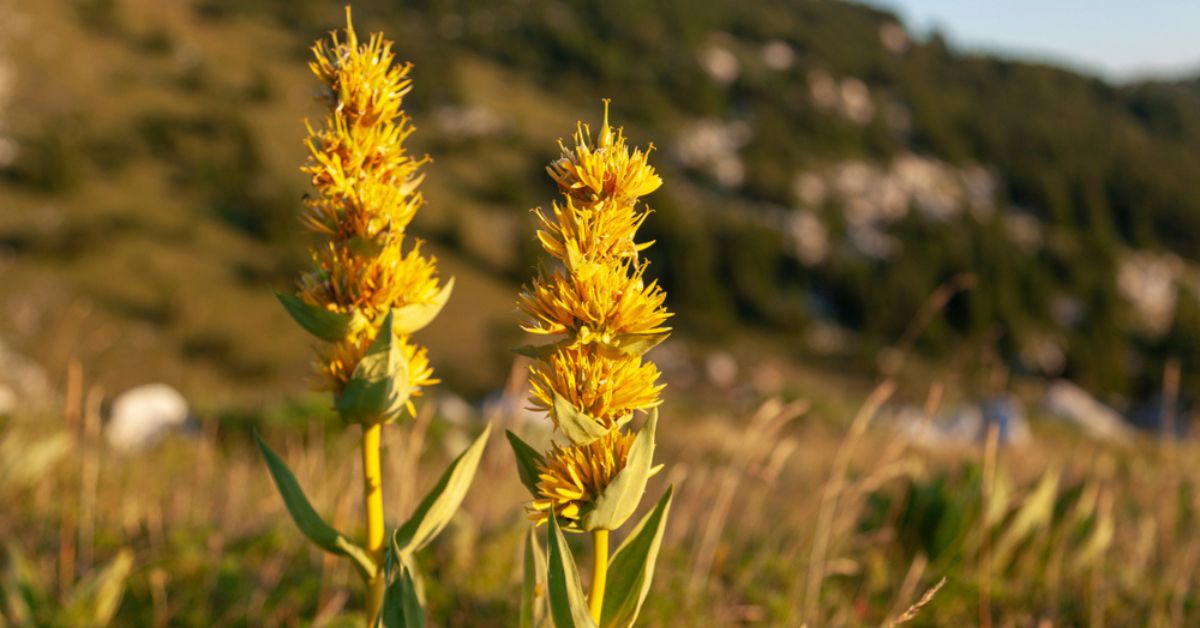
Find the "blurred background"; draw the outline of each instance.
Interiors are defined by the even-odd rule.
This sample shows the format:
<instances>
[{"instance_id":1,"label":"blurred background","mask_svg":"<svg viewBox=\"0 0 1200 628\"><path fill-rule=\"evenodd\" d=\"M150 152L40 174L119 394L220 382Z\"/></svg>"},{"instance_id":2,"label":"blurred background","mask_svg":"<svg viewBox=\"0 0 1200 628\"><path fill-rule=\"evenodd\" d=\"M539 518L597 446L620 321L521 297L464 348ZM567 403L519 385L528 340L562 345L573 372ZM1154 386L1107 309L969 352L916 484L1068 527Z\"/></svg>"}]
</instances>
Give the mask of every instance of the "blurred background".
<instances>
[{"instance_id":1,"label":"blurred background","mask_svg":"<svg viewBox=\"0 0 1200 628\"><path fill-rule=\"evenodd\" d=\"M360 0L353 5L359 32L383 30L414 68L412 150L432 155L414 230L458 284L446 311L420 335L444 384L425 397L420 419L389 434L389 519L401 521L443 460L487 419L537 439L546 422L525 412L515 297L540 257L529 210L555 197L544 168L578 119L599 124L604 97L634 145L650 145L665 185L648 198L649 273L666 287L676 335L652 353L669 384L661 434L665 471L650 492L681 486L645 625L870 625L894 619L945 576L947 582L913 621L930 625L1194 625L1200 622L1200 528L1194 406L1200 371L1200 46L1193 35L1200 9L1174 2L730 1ZM359 508L354 440L311 387L313 344L274 300L308 263L300 227L304 120L322 115L307 62L311 42L344 23L342 3L319 0L0 0L0 472L3 624L239 625L351 622L362 601L343 592L354 580L349 568L310 550L285 516L248 437L255 426L272 438L327 518L353 527ZM503 439L495 440L462 520L428 552L432 620L439 625L511 625L519 583L522 491Z\"/></svg>"}]
</instances>

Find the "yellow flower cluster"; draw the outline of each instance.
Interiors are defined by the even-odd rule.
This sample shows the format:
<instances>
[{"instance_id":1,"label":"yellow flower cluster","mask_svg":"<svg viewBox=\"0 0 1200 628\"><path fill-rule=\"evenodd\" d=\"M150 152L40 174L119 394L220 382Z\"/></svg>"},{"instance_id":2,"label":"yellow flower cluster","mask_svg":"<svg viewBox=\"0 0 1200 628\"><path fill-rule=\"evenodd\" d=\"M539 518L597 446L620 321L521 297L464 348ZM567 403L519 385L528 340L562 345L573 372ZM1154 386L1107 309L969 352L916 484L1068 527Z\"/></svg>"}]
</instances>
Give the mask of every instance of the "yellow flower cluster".
<instances>
[{"instance_id":1,"label":"yellow flower cluster","mask_svg":"<svg viewBox=\"0 0 1200 628\"><path fill-rule=\"evenodd\" d=\"M299 297L308 304L351 318L349 335L319 351L319 369L323 376L323 386L340 395L389 312L399 307L432 303L439 291L435 258L422 256L419 241L404 251L405 230L425 200L417 189L423 177L417 171L429 158L409 156L403 145L413 128L401 105L412 84L408 76L411 65L395 65L391 42L376 33L365 43L358 41L348 10L344 41L335 30L328 41L319 41L312 49L315 59L309 66L326 87L329 110L320 129L308 125L309 160L301 170L310 176L316 193L306 198L302 224L325 240L310 251L314 267L299 280ZM435 384L424 348L399 337L413 396L422 388Z\"/></svg>"},{"instance_id":2,"label":"yellow flower cluster","mask_svg":"<svg viewBox=\"0 0 1200 628\"><path fill-rule=\"evenodd\" d=\"M565 523L578 519L583 513L583 509L597 498L600 493L625 466L635 435L618 430L614 430L602 437L585 445L564 448L556 446L548 453L546 465L540 472L538 488L543 497L532 501L528 508L531 520L542 522L548 518L549 511L553 509L555 516Z\"/></svg>"},{"instance_id":3,"label":"yellow flower cluster","mask_svg":"<svg viewBox=\"0 0 1200 628\"><path fill-rule=\"evenodd\" d=\"M668 334L664 292L656 282L645 282L646 264L638 254L652 243L637 243L634 235L649 213L638 200L661 186L661 179L648 163L648 151L628 148L622 129L609 126L606 101L604 121L596 139L586 125L578 125L571 149L561 144L562 156L547 168L564 198L548 212L534 210L539 223L538 240L555 262L541 268L533 283L519 296L518 305L529 318L522 328L534 334L567 336L530 367L532 408L547 412L555 425L561 427L560 404L569 404L574 419L583 416L609 432L588 443L553 448L539 472L538 496L529 507L530 519L544 522L551 510L569 526L624 467L634 437L619 430L638 411L647 411L660 405L659 372L653 363L643 360L641 353Z\"/></svg>"}]
</instances>

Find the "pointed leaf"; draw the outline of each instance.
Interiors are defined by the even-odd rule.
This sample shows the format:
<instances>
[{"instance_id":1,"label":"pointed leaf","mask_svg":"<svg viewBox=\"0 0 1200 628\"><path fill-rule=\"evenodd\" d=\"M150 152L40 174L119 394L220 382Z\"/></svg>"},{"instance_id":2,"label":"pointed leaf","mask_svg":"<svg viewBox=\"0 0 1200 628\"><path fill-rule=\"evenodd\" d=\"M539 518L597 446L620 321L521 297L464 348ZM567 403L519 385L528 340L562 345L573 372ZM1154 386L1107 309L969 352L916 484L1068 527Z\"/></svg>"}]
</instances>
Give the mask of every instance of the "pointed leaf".
<instances>
[{"instance_id":1,"label":"pointed leaf","mask_svg":"<svg viewBox=\"0 0 1200 628\"><path fill-rule=\"evenodd\" d=\"M384 628L423 628L425 621L425 615L417 595L416 586L409 570L401 565L400 572L386 590L380 615L381 623Z\"/></svg>"},{"instance_id":2,"label":"pointed leaf","mask_svg":"<svg viewBox=\"0 0 1200 628\"><path fill-rule=\"evenodd\" d=\"M646 423L636 437L630 449L625 468L618 473L599 496L594 500L592 509L582 515L579 527L589 531L600 529L611 530L619 528L635 511L644 493L647 482L652 473L652 466L655 443L655 433L658 415L657 410L652 410Z\"/></svg>"},{"instance_id":3,"label":"pointed leaf","mask_svg":"<svg viewBox=\"0 0 1200 628\"><path fill-rule=\"evenodd\" d=\"M549 604L552 617L557 628L595 628L596 624L590 616L588 606L571 552L552 512L549 519L548 541L549 551L547 581Z\"/></svg>"},{"instance_id":4,"label":"pointed leaf","mask_svg":"<svg viewBox=\"0 0 1200 628\"><path fill-rule=\"evenodd\" d=\"M1053 519L1055 500L1058 493L1060 474L1059 470L1051 470L1044 474L1038 484L1025 500L1010 524L1006 527L993 548L992 557L992 567L997 572L1002 572L1010 564L1010 560L1020 544L1040 529L1047 528Z\"/></svg>"},{"instance_id":5,"label":"pointed leaf","mask_svg":"<svg viewBox=\"0 0 1200 628\"><path fill-rule=\"evenodd\" d=\"M514 453L521 482L525 485L532 495L537 496L538 492L537 485L539 481L539 469L545 465L544 457L537 451L527 444L511 431L506 430L506 434Z\"/></svg>"},{"instance_id":6,"label":"pointed leaf","mask_svg":"<svg viewBox=\"0 0 1200 628\"><path fill-rule=\"evenodd\" d=\"M417 599L423 607L426 602L426 594L425 579L412 553L407 553L399 556L401 565L407 570L412 580Z\"/></svg>"},{"instance_id":7,"label":"pointed leaf","mask_svg":"<svg viewBox=\"0 0 1200 628\"><path fill-rule=\"evenodd\" d=\"M328 552L346 556L352 559L363 576L368 578L375 573L377 566L369 554L326 523L312 507L295 477L283 461L265 443L255 431L254 437L265 460L272 478L284 501L290 515L300 529L314 544Z\"/></svg>"},{"instance_id":8,"label":"pointed leaf","mask_svg":"<svg viewBox=\"0 0 1200 628\"><path fill-rule=\"evenodd\" d=\"M625 334L618 336L613 340L602 345L605 354L614 357L635 357L643 355L665 340L670 336L670 330L658 333L644 334Z\"/></svg>"},{"instance_id":9,"label":"pointed leaf","mask_svg":"<svg viewBox=\"0 0 1200 628\"><path fill-rule=\"evenodd\" d=\"M524 571L520 615L520 628L535 628L543 625L546 616L547 586L547 574L546 557L537 539L537 527L530 525L526 534L526 543L524 555Z\"/></svg>"},{"instance_id":10,"label":"pointed leaf","mask_svg":"<svg viewBox=\"0 0 1200 628\"><path fill-rule=\"evenodd\" d=\"M354 315L330 311L320 306L308 303L296 295L285 293L276 293L277 298L296 322L304 329L318 338L331 342L337 342L346 337L351 331Z\"/></svg>"},{"instance_id":11,"label":"pointed leaf","mask_svg":"<svg viewBox=\"0 0 1200 628\"><path fill-rule=\"evenodd\" d=\"M652 511L645 516L617 550L611 560L600 625L605 628L625 628L633 625L649 592L673 494L673 485L667 491Z\"/></svg>"},{"instance_id":12,"label":"pointed leaf","mask_svg":"<svg viewBox=\"0 0 1200 628\"><path fill-rule=\"evenodd\" d=\"M411 518L393 534L393 545L397 554L403 556L418 551L430 542L447 525L464 498L469 488L490 433L490 423L471 445L453 461L436 484L421 502Z\"/></svg>"},{"instance_id":13,"label":"pointed leaf","mask_svg":"<svg viewBox=\"0 0 1200 628\"><path fill-rule=\"evenodd\" d=\"M607 434L611 430L603 425L596 419L577 409L567 400L556 392L554 396L554 413L557 425L566 437L575 445L583 445L591 442Z\"/></svg>"},{"instance_id":14,"label":"pointed leaf","mask_svg":"<svg viewBox=\"0 0 1200 628\"><path fill-rule=\"evenodd\" d=\"M442 310L449 298L455 283L454 278L450 278L437 294L431 303L423 304L410 304L393 310L394 324L395 331L400 334L409 335L427 326Z\"/></svg>"},{"instance_id":15,"label":"pointed leaf","mask_svg":"<svg viewBox=\"0 0 1200 628\"><path fill-rule=\"evenodd\" d=\"M119 608L134 561L133 552L124 548L104 569L81 582L71 594L63 609L72 621L94 626L105 626L109 624Z\"/></svg>"},{"instance_id":16,"label":"pointed leaf","mask_svg":"<svg viewBox=\"0 0 1200 628\"><path fill-rule=\"evenodd\" d=\"M357 366L337 402L337 410L346 422L369 424L393 421L403 413L410 396L408 364L404 354L402 340L398 338L394 323L394 313L389 313L385 318L374 340Z\"/></svg>"}]
</instances>

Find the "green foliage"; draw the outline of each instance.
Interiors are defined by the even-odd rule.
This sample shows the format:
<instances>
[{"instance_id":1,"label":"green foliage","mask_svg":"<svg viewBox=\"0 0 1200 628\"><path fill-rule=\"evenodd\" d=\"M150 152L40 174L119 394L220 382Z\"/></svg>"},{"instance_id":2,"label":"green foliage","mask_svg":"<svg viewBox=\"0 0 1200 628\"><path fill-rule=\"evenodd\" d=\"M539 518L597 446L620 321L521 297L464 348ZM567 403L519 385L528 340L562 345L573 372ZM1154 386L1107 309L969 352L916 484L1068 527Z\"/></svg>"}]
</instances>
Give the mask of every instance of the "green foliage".
<instances>
[{"instance_id":1,"label":"green foliage","mask_svg":"<svg viewBox=\"0 0 1200 628\"><path fill-rule=\"evenodd\" d=\"M336 342L342 340L350 333L354 316L348 314L330 311L322 307L310 304L294 294L288 293L276 293L277 298L297 324L316 337L329 342Z\"/></svg>"},{"instance_id":2,"label":"green foliage","mask_svg":"<svg viewBox=\"0 0 1200 628\"><path fill-rule=\"evenodd\" d=\"M418 598L416 586L411 573L406 566L401 566L399 573L388 587L379 619L377 624L383 628L423 628L425 624L425 615Z\"/></svg>"},{"instance_id":3,"label":"green foliage","mask_svg":"<svg viewBox=\"0 0 1200 628\"><path fill-rule=\"evenodd\" d=\"M587 602L571 550L558 524L555 516L551 512L548 525L548 553L547 586L550 612L556 628L595 628L596 625L589 614Z\"/></svg>"},{"instance_id":4,"label":"green foliage","mask_svg":"<svg viewBox=\"0 0 1200 628\"><path fill-rule=\"evenodd\" d=\"M543 456L535 449L527 444L511 431L506 430L506 435L513 450L519 476L521 481L529 491L531 495L537 495L538 491L537 486L539 479L539 468L545 464Z\"/></svg>"},{"instance_id":5,"label":"green foliage","mask_svg":"<svg viewBox=\"0 0 1200 628\"><path fill-rule=\"evenodd\" d=\"M451 295L454 285L454 279L452 276L433 298L433 302L409 304L393 310L391 314L393 328L396 333L407 335L413 334L426 326L435 318L445 305Z\"/></svg>"},{"instance_id":6,"label":"green foliage","mask_svg":"<svg viewBox=\"0 0 1200 628\"><path fill-rule=\"evenodd\" d=\"M653 473L653 460L658 413L657 408L651 410L644 426L639 430L629 451L625 467L615 475L601 493L593 500L591 508L582 513L580 519L580 527L584 530L617 530L634 513L644 494L647 482Z\"/></svg>"},{"instance_id":7,"label":"green foliage","mask_svg":"<svg viewBox=\"0 0 1200 628\"><path fill-rule=\"evenodd\" d=\"M470 486L489 437L492 426L488 425L475 441L450 464L437 483L420 503L408 521L396 530L392 539L392 550L399 556L411 555L424 547L444 529L458 509Z\"/></svg>"},{"instance_id":8,"label":"green foliage","mask_svg":"<svg viewBox=\"0 0 1200 628\"><path fill-rule=\"evenodd\" d=\"M674 489L670 487L652 510L643 518L613 555L610 566L610 572L603 602L600 625L606 628L627 628L633 626L650 589Z\"/></svg>"},{"instance_id":9,"label":"green foliage","mask_svg":"<svg viewBox=\"0 0 1200 628\"><path fill-rule=\"evenodd\" d=\"M613 428L607 428L598 420L579 410L568 400L554 391L553 414L556 426L570 441L574 445L586 445L608 434Z\"/></svg>"},{"instance_id":10,"label":"green foliage","mask_svg":"<svg viewBox=\"0 0 1200 628\"><path fill-rule=\"evenodd\" d=\"M369 578L379 568L374 559L362 548L328 525L314 509L296 479L283 460L270 449L256 433L255 440L262 454L275 485L283 499L290 515L297 526L312 542L325 551L351 558L364 578Z\"/></svg>"},{"instance_id":11,"label":"green foliage","mask_svg":"<svg viewBox=\"0 0 1200 628\"><path fill-rule=\"evenodd\" d=\"M537 537L537 525L530 525L525 536L525 544L523 558L523 573L519 622L520 628L535 628L543 625L546 618L547 601L546 597L547 577L547 559Z\"/></svg>"},{"instance_id":12,"label":"green foliage","mask_svg":"<svg viewBox=\"0 0 1200 628\"><path fill-rule=\"evenodd\" d=\"M358 364L336 403L339 414L349 423L387 423L395 420L403 414L410 397L408 364L398 333L395 329L395 311L388 313L379 329L375 338Z\"/></svg>"},{"instance_id":13,"label":"green foliage","mask_svg":"<svg viewBox=\"0 0 1200 628\"><path fill-rule=\"evenodd\" d=\"M127 582L134 565L133 553L128 550L121 550L110 563L76 583L67 598L60 603L42 581L35 566L30 564L19 548L9 545L7 549L7 570L0 584L4 604L0 608L6 612L0 615L0 624L7 615L16 625L83 625L100 627L109 625L116 614L125 592Z\"/></svg>"}]
</instances>

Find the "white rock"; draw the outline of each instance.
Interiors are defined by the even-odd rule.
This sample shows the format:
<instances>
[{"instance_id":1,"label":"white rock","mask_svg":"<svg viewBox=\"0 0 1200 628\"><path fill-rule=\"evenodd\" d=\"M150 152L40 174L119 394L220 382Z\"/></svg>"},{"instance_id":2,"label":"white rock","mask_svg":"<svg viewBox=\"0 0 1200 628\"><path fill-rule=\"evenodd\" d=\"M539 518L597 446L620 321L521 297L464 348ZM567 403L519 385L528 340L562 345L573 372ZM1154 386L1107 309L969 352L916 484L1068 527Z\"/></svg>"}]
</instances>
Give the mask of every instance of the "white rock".
<instances>
[{"instance_id":1,"label":"white rock","mask_svg":"<svg viewBox=\"0 0 1200 628\"><path fill-rule=\"evenodd\" d=\"M703 50L700 56L700 65L715 83L727 85L735 81L740 74L740 63L737 58L730 50L718 45L712 45Z\"/></svg>"},{"instance_id":2,"label":"white rock","mask_svg":"<svg viewBox=\"0 0 1200 628\"><path fill-rule=\"evenodd\" d=\"M789 69L794 63L795 55L791 46L782 40L774 39L765 43L761 52L764 64L769 68L776 71L783 71Z\"/></svg>"},{"instance_id":3,"label":"white rock","mask_svg":"<svg viewBox=\"0 0 1200 628\"><path fill-rule=\"evenodd\" d=\"M832 109L837 106L839 98L838 85L828 72L819 69L810 71L808 75L808 84L811 102L819 109L826 110Z\"/></svg>"},{"instance_id":4,"label":"white rock","mask_svg":"<svg viewBox=\"0 0 1200 628\"><path fill-rule=\"evenodd\" d=\"M705 361L705 370L711 384L719 388L730 388L736 383L738 375L738 366L734 356L721 350L710 354Z\"/></svg>"},{"instance_id":5,"label":"white rock","mask_svg":"<svg viewBox=\"0 0 1200 628\"><path fill-rule=\"evenodd\" d=\"M438 130L449 136L460 139L469 139L495 136L504 132L507 128L506 121L497 113L488 107L476 105L464 106L455 106L451 105L438 107L434 112L433 118Z\"/></svg>"},{"instance_id":6,"label":"white rock","mask_svg":"<svg viewBox=\"0 0 1200 628\"><path fill-rule=\"evenodd\" d=\"M105 430L106 439L112 447L125 451L143 450L161 440L171 431L182 427L189 419L189 408L186 400L177 390L166 384L156 383L139 386L128 390L117 396L112 405L111 418Z\"/></svg>"},{"instance_id":7,"label":"white rock","mask_svg":"<svg viewBox=\"0 0 1200 628\"><path fill-rule=\"evenodd\" d=\"M686 126L673 146L673 153L685 166L706 172L720 185L727 188L737 187L744 181L745 169L738 152L749 140L752 131L745 122L737 121L726 122L715 118L707 118L694 121Z\"/></svg>"},{"instance_id":8,"label":"white rock","mask_svg":"<svg viewBox=\"0 0 1200 628\"><path fill-rule=\"evenodd\" d=\"M1008 212L1003 215L1003 225L1008 239L1025 252L1032 253L1041 248L1044 238L1042 224L1036 217L1030 214L1021 212Z\"/></svg>"},{"instance_id":9,"label":"white rock","mask_svg":"<svg viewBox=\"0 0 1200 628\"><path fill-rule=\"evenodd\" d=\"M1023 446L1032 440L1032 435L1023 412L1015 399L1009 395L999 395L976 403L969 403L931 420L927 419L921 409L912 406L901 408L894 417L895 428L908 440L927 446L962 446L985 441L992 426L997 427L1000 444L1004 445Z\"/></svg>"},{"instance_id":10,"label":"white rock","mask_svg":"<svg viewBox=\"0 0 1200 628\"><path fill-rule=\"evenodd\" d=\"M793 190L797 200L805 206L811 208L816 208L823 204L827 197L827 188L821 177L814 173L802 172L797 177L793 186Z\"/></svg>"},{"instance_id":11,"label":"white rock","mask_svg":"<svg viewBox=\"0 0 1200 628\"><path fill-rule=\"evenodd\" d=\"M1132 434L1132 430L1116 411L1098 401L1083 389L1066 380L1057 380L1048 387L1042 402L1043 409L1049 415L1078 426L1090 436L1103 440L1125 440Z\"/></svg>"},{"instance_id":12,"label":"white rock","mask_svg":"<svg viewBox=\"0 0 1200 628\"><path fill-rule=\"evenodd\" d=\"M879 31L880 41L884 48L893 54L902 54L908 50L910 42L908 35L903 26L893 22L881 25Z\"/></svg>"},{"instance_id":13,"label":"white rock","mask_svg":"<svg viewBox=\"0 0 1200 628\"><path fill-rule=\"evenodd\" d=\"M1019 358L1023 366L1031 370L1035 370L1048 375L1060 375L1066 366L1066 354L1063 340L1050 335L1035 335L1022 342L1019 353Z\"/></svg>"},{"instance_id":14,"label":"white rock","mask_svg":"<svg viewBox=\"0 0 1200 628\"><path fill-rule=\"evenodd\" d=\"M1124 257L1119 263L1116 280L1119 292L1133 307L1137 324L1141 331L1153 337L1158 337L1166 333L1172 325L1178 297L1178 285L1176 280L1181 266L1180 260L1173 256L1138 252Z\"/></svg>"},{"instance_id":15,"label":"white rock","mask_svg":"<svg viewBox=\"0 0 1200 628\"><path fill-rule=\"evenodd\" d=\"M796 258L803 264L810 267L821 263L829 253L829 241L828 232L824 224L816 214L809 210L798 210L791 213L787 220L785 232L791 242Z\"/></svg>"},{"instance_id":16,"label":"white rock","mask_svg":"<svg viewBox=\"0 0 1200 628\"><path fill-rule=\"evenodd\" d=\"M857 78L852 77L843 79L839 87L840 105L840 112L847 120L860 125L865 124L873 118L875 110L869 89L865 83Z\"/></svg>"},{"instance_id":17,"label":"white rock","mask_svg":"<svg viewBox=\"0 0 1200 628\"><path fill-rule=\"evenodd\" d=\"M819 170L808 170L798 173L792 188L800 206L813 208L831 198L840 207L851 231L851 238L856 247L875 257L894 255L893 246L883 234L887 226L903 219L912 207L928 220L943 221L959 216L966 208L977 218L987 217L993 212L997 180L992 172L980 166L957 168L940 160L906 152L886 164L855 159L838 162ZM823 88L818 88L829 76L815 71L810 77L810 88L816 96ZM1034 235L1022 232L1020 236L1038 237L1039 224L1022 225L1034 229Z\"/></svg>"}]
</instances>

